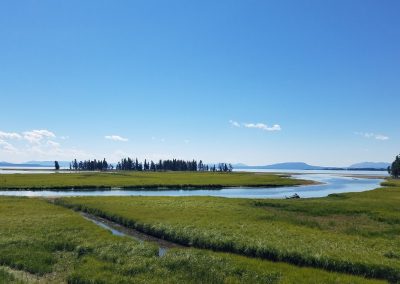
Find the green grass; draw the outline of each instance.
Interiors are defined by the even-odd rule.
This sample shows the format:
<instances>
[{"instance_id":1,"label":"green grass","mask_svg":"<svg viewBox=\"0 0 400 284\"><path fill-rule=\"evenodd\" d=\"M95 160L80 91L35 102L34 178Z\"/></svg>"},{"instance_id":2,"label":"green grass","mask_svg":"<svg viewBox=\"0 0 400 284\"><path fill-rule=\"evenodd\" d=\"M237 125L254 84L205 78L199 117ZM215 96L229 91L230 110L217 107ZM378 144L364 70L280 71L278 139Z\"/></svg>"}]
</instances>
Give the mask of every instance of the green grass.
<instances>
[{"instance_id":1,"label":"green grass","mask_svg":"<svg viewBox=\"0 0 400 284\"><path fill-rule=\"evenodd\" d=\"M11 283L18 283L18 282L14 276L5 269L4 268L0 268L0 284Z\"/></svg>"},{"instance_id":2,"label":"green grass","mask_svg":"<svg viewBox=\"0 0 400 284\"><path fill-rule=\"evenodd\" d=\"M387 279L391 281L400 281L400 181L388 181L393 186L360 193L353 193L334 195L324 198L289 200L255 200L202 197L89 197L63 198L60 203L104 217L117 222L166 239L200 248L206 248L268 259L330 270Z\"/></svg>"},{"instance_id":3,"label":"green grass","mask_svg":"<svg viewBox=\"0 0 400 284\"><path fill-rule=\"evenodd\" d=\"M88 189L99 188L108 189L113 187L130 188L205 188L213 188L247 186L259 187L262 186L282 186L306 184L311 182L297 179L292 179L286 176L269 174L245 173L223 173L201 172L131 172L121 171L119 172L97 172L75 173L41 174L5 174L0 176L0 189L4 190L9 189L27 189L34 190L51 189L55 190L60 189Z\"/></svg>"},{"instance_id":4,"label":"green grass","mask_svg":"<svg viewBox=\"0 0 400 284\"><path fill-rule=\"evenodd\" d=\"M291 265L249 258L227 253L219 253L196 249L170 249L164 257L158 257L158 248L151 244L138 242L126 237L118 237L90 222L74 211L55 205L41 199L13 197L0 197L0 283L40 282L41 283L200 283L379 283L379 281L309 268L301 268Z\"/></svg>"}]
</instances>

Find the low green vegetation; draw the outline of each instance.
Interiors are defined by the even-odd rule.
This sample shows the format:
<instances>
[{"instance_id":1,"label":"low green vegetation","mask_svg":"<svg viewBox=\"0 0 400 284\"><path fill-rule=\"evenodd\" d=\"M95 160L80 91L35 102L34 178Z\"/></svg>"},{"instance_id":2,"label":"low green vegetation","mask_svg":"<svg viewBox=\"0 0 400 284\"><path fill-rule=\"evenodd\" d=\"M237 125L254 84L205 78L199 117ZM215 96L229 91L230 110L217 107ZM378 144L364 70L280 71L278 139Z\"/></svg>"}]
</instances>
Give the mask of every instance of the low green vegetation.
<instances>
[{"instance_id":1,"label":"low green vegetation","mask_svg":"<svg viewBox=\"0 0 400 284\"><path fill-rule=\"evenodd\" d=\"M385 279L396 283L400 278L400 181L391 180L387 183L393 186L360 193L335 194L326 198L281 200L255 200L202 197L88 197L64 198L56 201L60 204L97 215L156 236L180 243L197 247L229 252L300 265Z\"/></svg>"},{"instance_id":2,"label":"low green vegetation","mask_svg":"<svg viewBox=\"0 0 400 284\"><path fill-rule=\"evenodd\" d=\"M18 282L14 276L5 269L4 268L0 268L0 284L7 283L18 283Z\"/></svg>"},{"instance_id":3,"label":"low green vegetation","mask_svg":"<svg viewBox=\"0 0 400 284\"><path fill-rule=\"evenodd\" d=\"M23 190L40 190L47 189L51 190L68 189L109 189L114 187L125 188L213 188L245 186L259 187L264 186L290 186L311 183L308 181L293 179L281 175L250 173L189 172L142 172L119 171L115 172L94 172L43 174L5 174L0 176L0 190L14 189Z\"/></svg>"},{"instance_id":4,"label":"low green vegetation","mask_svg":"<svg viewBox=\"0 0 400 284\"><path fill-rule=\"evenodd\" d=\"M55 205L41 199L13 197L0 197L0 283L143 283L313 283L379 283L379 281L309 268L301 268L291 265L260 260L227 253L219 253L203 250L186 248L182 249L171 249L162 257L158 257L158 248L148 243L140 243L128 237L118 237L86 220L77 212Z\"/></svg>"}]
</instances>

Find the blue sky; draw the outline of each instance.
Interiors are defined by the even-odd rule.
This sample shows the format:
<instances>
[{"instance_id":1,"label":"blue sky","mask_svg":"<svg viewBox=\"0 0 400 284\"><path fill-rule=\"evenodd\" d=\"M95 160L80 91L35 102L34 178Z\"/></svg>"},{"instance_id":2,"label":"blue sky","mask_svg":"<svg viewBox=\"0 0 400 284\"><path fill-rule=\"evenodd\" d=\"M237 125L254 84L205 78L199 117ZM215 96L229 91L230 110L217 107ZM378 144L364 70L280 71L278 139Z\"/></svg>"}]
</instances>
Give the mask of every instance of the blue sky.
<instances>
[{"instance_id":1,"label":"blue sky","mask_svg":"<svg viewBox=\"0 0 400 284\"><path fill-rule=\"evenodd\" d=\"M107 158L113 161L127 155L142 158L196 158L211 162L241 162L257 165L289 161L304 161L312 164L342 166L361 161L391 161L400 151L399 111L400 103L400 32L399 1L338 0L330 1L51 1L1 1L0 6L0 160L15 161L84 158Z\"/></svg>"}]
</instances>

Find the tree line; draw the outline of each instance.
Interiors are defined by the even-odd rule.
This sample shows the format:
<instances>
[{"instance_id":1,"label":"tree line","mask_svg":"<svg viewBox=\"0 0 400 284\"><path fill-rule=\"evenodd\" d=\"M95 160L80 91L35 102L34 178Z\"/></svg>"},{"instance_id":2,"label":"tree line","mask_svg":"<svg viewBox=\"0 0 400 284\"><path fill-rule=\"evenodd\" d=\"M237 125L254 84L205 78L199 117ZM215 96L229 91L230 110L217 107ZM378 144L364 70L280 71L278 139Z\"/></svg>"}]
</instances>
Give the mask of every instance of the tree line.
<instances>
[{"instance_id":1,"label":"tree line","mask_svg":"<svg viewBox=\"0 0 400 284\"><path fill-rule=\"evenodd\" d=\"M400 155L397 155L394 161L391 166L388 167L388 171L390 175L394 178L399 178L400 176Z\"/></svg>"},{"instance_id":2,"label":"tree line","mask_svg":"<svg viewBox=\"0 0 400 284\"><path fill-rule=\"evenodd\" d=\"M100 160L95 160L97 159L91 160L77 161L77 159L73 159L75 160L70 163L69 169L70 167L70 170L81 171L102 171L113 170L114 166L106 161L106 159Z\"/></svg>"},{"instance_id":3,"label":"tree line","mask_svg":"<svg viewBox=\"0 0 400 284\"><path fill-rule=\"evenodd\" d=\"M223 163L211 165L205 164L201 161L192 160L188 161L177 159L160 160L157 162L145 159L142 163L137 158L133 159L128 157L120 160L115 166L115 170L134 171L199 171L222 172L232 172L233 168L231 164ZM105 171L114 170L114 166L106 161L106 159L100 160L90 160L78 161L75 159L69 165L70 170L81 171Z\"/></svg>"}]
</instances>

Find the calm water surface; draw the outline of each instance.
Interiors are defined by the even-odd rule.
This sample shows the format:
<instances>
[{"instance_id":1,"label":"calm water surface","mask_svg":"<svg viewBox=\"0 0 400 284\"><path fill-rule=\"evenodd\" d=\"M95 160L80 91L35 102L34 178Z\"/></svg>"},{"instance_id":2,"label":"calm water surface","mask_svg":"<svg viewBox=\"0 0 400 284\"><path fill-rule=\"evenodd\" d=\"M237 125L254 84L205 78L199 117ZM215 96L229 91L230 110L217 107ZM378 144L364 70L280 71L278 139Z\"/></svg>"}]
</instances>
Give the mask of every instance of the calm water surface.
<instances>
[{"instance_id":1,"label":"calm water surface","mask_svg":"<svg viewBox=\"0 0 400 284\"><path fill-rule=\"evenodd\" d=\"M109 231L114 235L122 237L127 236L132 238L140 242L149 242L158 245L158 256L163 257L169 248L182 247L178 244L154 237L133 229L125 227L111 221L92 215L85 213L81 213L84 218Z\"/></svg>"},{"instance_id":2,"label":"calm water surface","mask_svg":"<svg viewBox=\"0 0 400 284\"><path fill-rule=\"evenodd\" d=\"M374 178L373 180L364 176L372 174L361 173L357 171L358 177L348 177L335 173L318 173L296 174L292 177L299 178L311 180L319 182L324 184L291 187L265 188L249 188L245 187L235 188L212 189L190 190L173 189L165 190L124 190L90 191L0 191L0 195L19 196L42 196L46 197L53 196L212 196L234 198L284 198L292 195L296 193L302 198L323 197L333 193L354 192L359 192L378 188L383 179ZM380 172L373 172L376 176Z\"/></svg>"},{"instance_id":3,"label":"calm water surface","mask_svg":"<svg viewBox=\"0 0 400 284\"><path fill-rule=\"evenodd\" d=\"M57 171L52 167L25 167L21 168L11 167L0 167L0 175L3 174L42 174L61 173L72 173L75 171L70 171L66 168L61 167L61 171Z\"/></svg>"}]
</instances>

